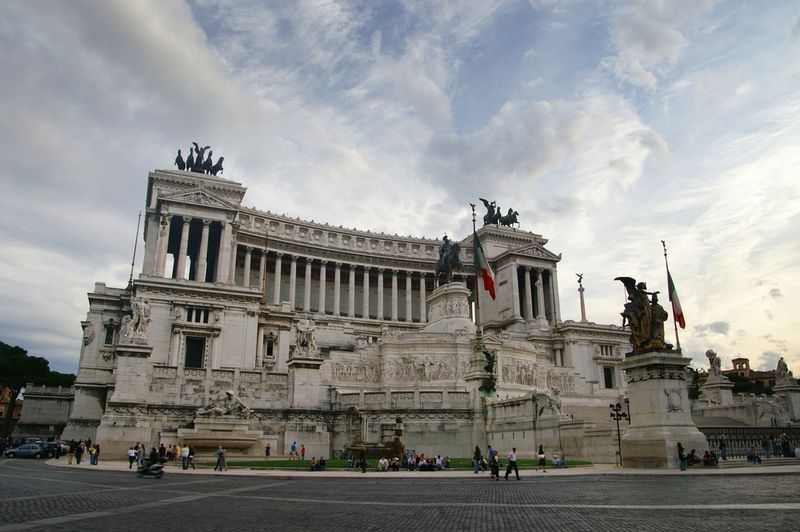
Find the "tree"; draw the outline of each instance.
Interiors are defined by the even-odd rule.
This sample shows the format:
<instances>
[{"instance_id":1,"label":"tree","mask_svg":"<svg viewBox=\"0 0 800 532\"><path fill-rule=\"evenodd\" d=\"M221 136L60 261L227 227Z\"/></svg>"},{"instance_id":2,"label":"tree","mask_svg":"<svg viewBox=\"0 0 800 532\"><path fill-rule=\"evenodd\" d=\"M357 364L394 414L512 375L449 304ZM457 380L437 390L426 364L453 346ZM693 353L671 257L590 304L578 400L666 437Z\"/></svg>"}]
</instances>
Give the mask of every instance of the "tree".
<instances>
[{"instance_id":1,"label":"tree","mask_svg":"<svg viewBox=\"0 0 800 532\"><path fill-rule=\"evenodd\" d=\"M759 382L751 382L745 377L732 372L727 374L727 377L734 385L731 393L743 393L747 394L754 393L758 395L766 394L768 395L772 395L773 391L771 387L765 387Z\"/></svg>"},{"instance_id":2,"label":"tree","mask_svg":"<svg viewBox=\"0 0 800 532\"><path fill-rule=\"evenodd\" d=\"M0 341L0 387L8 387L11 391L9 404L6 409L2 434L6 437L10 435L12 428L13 411L17 399L23 387L29 383L40 385L59 386L70 386L74 383L75 375L51 371L49 367L49 361L42 357L28 355L26 350L18 346L11 346Z\"/></svg>"}]
</instances>

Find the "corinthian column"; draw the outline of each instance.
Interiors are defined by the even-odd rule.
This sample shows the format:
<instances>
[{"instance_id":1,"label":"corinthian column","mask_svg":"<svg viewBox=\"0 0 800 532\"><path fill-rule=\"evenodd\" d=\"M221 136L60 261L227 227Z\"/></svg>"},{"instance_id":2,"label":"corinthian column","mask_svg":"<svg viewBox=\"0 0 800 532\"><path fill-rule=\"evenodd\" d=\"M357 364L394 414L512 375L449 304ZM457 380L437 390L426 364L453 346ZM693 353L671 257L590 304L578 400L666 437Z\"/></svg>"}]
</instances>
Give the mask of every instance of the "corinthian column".
<instances>
[{"instance_id":1,"label":"corinthian column","mask_svg":"<svg viewBox=\"0 0 800 532\"><path fill-rule=\"evenodd\" d=\"M533 318L533 310L532 293L530 279L530 275L531 269L529 266L525 266L524 271L524 280L525 302L525 313L524 317L526 321L531 321Z\"/></svg>"},{"instance_id":2,"label":"corinthian column","mask_svg":"<svg viewBox=\"0 0 800 532\"><path fill-rule=\"evenodd\" d=\"M190 219L183 217L183 223L177 264L176 279L186 279L186 274L185 274L188 245L189 231Z\"/></svg>"},{"instance_id":3,"label":"corinthian column","mask_svg":"<svg viewBox=\"0 0 800 532\"><path fill-rule=\"evenodd\" d=\"M200 248L198 258L198 267L196 273L196 280L202 282L206 282L207 262L208 244L210 220L204 219L202 221L202 228Z\"/></svg>"},{"instance_id":4,"label":"corinthian column","mask_svg":"<svg viewBox=\"0 0 800 532\"><path fill-rule=\"evenodd\" d=\"M426 272L420 272L420 286L419 290L420 294L420 301L419 305L420 317L420 323L424 323L427 321L426 318Z\"/></svg>"},{"instance_id":5,"label":"corinthian column","mask_svg":"<svg viewBox=\"0 0 800 532\"><path fill-rule=\"evenodd\" d=\"M385 318L384 311L384 278L383 276L384 268L378 268L377 287L377 310L376 315L377 319L382 320Z\"/></svg>"},{"instance_id":6,"label":"corinthian column","mask_svg":"<svg viewBox=\"0 0 800 532\"><path fill-rule=\"evenodd\" d=\"M321 261L320 270L319 301L319 312L325 315L326 311L326 281L327 261Z\"/></svg>"},{"instance_id":7,"label":"corinthian column","mask_svg":"<svg viewBox=\"0 0 800 532\"><path fill-rule=\"evenodd\" d=\"M406 272L405 295L405 303L406 301L405 310L405 322L411 322L413 317L412 300L412 272Z\"/></svg>"},{"instance_id":8,"label":"corinthian column","mask_svg":"<svg viewBox=\"0 0 800 532\"><path fill-rule=\"evenodd\" d=\"M312 268L311 259L306 258L305 269L304 299L303 308L304 312L308 313L310 312L311 298L311 282Z\"/></svg>"},{"instance_id":9,"label":"corinthian column","mask_svg":"<svg viewBox=\"0 0 800 532\"><path fill-rule=\"evenodd\" d=\"M290 310L295 310L296 290L296 276L297 256L293 255L291 256L290 269L289 294Z\"/></svg>"},{"instance_id":10,"label":"corinthian column","mask_svg":"<svg viewBox=\"0 0 800 532\"><path fill-rule=\"evenodd\" d=\"M355 317L355 273L356 266L351 264L349 267L349 280L348 303L348 317Z\"/></svg>"},{"instance_id":11,"label":"corinthian column","mask_svg":"<svg viewBox=\"0 0 800 532\"><path fill-rule=\"evenodd\" d=\"M157 256L154 271L154 275L164 277L166 260L168 252L168 247L171 225L172 216L168 214L162 214L160 220L158 238Z\"/></svg>"},{"instance_id":12,"label":"corinthian column","mask_svg":"<svg viewBox=\"0 0 800 532\"><path fill-rule=\"evenodd\" d=\"M251 268L252 256L252 246L246 246L246 250L244 262L243 275L243 281L242 285L245 287L250 287Z\"/></svg>"},{"instance_id":13,"label":"corinthian column","mask_svg":"<svg viewBox=\"0 0 800 532\"><path fill-rule=\"evenodd\" d=\"M370 287L370 280L369 267L364 267L363 278L363 302L362 317L368 319L370 318L369 307L370 297L369 293Z\"/></svg>"},{"instance_id":14,"label":"corinthian column","mask_svg":"<svg viewBox=\"0 0 800 532\"><path fill-rule=\"evenodd\" d=\"M283 253L276 253L275 266L275 274L273 292L273 304L279 305L281 296L281 265Z\"/></svg>"},{"instance_id":15,"label":"corinthian column","mask_svg":"<svg viewBox=\"0 0 800 532\"><path fill-rule=\"evenodd\" d=\"M398 270L393 268L392 273L391 302L391 321L398 321Z\"/></svg>"},{"instance_id":16,"label":"corinthian column","mask_svg":"<svg viewBox=\"0 0 800 532\"><path fill-rule=\"evenodd\" d=\"M545 301L543 285L542 274L542 269L537 269L537 278L535 283L537 292L537 312L536 319L540 321L545 320Z\"/></svg>"},{"instance_id":17,"label":"corinthian column","mask_svg":"<svg viewBox=\"0 0 800 532\"><path fill-rule=\"evenodd\" d=\"M340 313L341 285L341 262L335 262L334 289L333 314L339 317Z\"/></svg>"}]
</instances>

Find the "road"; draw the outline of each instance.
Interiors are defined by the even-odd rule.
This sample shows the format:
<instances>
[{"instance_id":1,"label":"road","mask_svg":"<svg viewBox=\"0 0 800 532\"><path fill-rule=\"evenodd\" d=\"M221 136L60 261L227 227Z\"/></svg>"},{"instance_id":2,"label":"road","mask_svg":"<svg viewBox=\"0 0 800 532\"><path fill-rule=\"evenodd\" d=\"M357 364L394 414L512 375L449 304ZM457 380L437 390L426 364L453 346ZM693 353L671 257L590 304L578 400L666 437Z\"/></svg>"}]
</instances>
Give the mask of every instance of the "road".
<instances>
[{"instance_id":1,"label":"road","mask_svg":"<svg viewBox=\"0 0 800 532\"><path fill-rule=\"evenodd\" d=\"M800 520L798 474L694 475L608 475L550 476L525 472L522 480L492 481L486 475L464 478L365 478L353 473L353 478L310 477L289 479L264 476L234 476L228 472L220 474L185 475L168 473L162 479L138 478L129 471L71 469L48 466L37 460L0 459L0 531L35 529L53 531L82 530L123 531L301 530L305 531L402 530L553 530L598 531L605 530L670 531L714 529L727 530L794 530Z\"/></svg>"}]
</instances>

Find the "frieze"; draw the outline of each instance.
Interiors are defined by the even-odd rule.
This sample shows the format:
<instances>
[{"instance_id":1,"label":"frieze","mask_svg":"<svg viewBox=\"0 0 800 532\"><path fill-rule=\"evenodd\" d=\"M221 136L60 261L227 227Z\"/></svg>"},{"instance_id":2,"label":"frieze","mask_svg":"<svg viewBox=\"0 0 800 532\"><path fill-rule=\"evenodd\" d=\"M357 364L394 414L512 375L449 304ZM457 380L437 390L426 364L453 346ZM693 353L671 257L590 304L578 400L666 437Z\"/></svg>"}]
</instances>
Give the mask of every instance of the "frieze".
<instances>
[{"instance_id":1,"label":"frieze","mask_svg":"<svg viewBox=\"0 0 800 532\"><path fill-rule=\"evenodd\" d=\"M467 371L469 364L468 357L464 356L450 355L441 356L425 355L423 356L401 356L386 360L384 368L384 381L388 384L462 380Z\"/></svg>"},{"instance_id":2,"label":"frieze","mask_svg":"<svg viewBox=\"0 0 800 532\"><path fill-rule=\"evenodd\" d=\"M333 381L344 383L376 383L380 382L381 376L379 365L375 361L363 362L342 361L332 365L331 372Z\"/></svg>"},{"instance_id":3,"label":"frieze","mask_svg":"<svg viewBox=\"0 0 800 532\"><path fill-rule=\"evenodd\" d=\"M178 298L195 297L199 299L206 300L223 301L231 303L252 304L257 303L262 296L260 293L252 294L234 294L227 292L194 289L186 285L174 286L156 286L140 279L135 282L137 289L137 294L153 294L169 296L170 299ZM165 279L167 282L175 280ZM242 290L241 286L236 289Z\"/></svg>"},{"instance_id":4,"label":"frieze","mask_svg":"<svg viewBox=\"0 0 800 532\"><path fill-rule=\"evenodd\" d=\"M648 367L646 368L637 368L626 370L626 382L630 383L657 379L664 380L679 380L684 381L688 379L685 371L676 370L659 367Z\"/></svg>"},{"instance_id":5,"label":"frieze","mask_svg":"<svg viewBox=\"0 0 800 532\"><path fill-rule=\"evenodd\" d=\"M68 420L68 425L72 426L83 427L95 427L100 426L101 420L97 419L72 418Z\"/></svg>"},{"instance_id":6,"label":"frieze","mask_svg":"<svg viewBox=\"0 0 800 532\"><path fill-rule=\"evenodd\" d=\"M503 382L507 384L517 384L542 389L548 389L548 375L545 369L535 362L511 358L504 357L503 361L502 372Z\"/></svg>"}]
</instances>

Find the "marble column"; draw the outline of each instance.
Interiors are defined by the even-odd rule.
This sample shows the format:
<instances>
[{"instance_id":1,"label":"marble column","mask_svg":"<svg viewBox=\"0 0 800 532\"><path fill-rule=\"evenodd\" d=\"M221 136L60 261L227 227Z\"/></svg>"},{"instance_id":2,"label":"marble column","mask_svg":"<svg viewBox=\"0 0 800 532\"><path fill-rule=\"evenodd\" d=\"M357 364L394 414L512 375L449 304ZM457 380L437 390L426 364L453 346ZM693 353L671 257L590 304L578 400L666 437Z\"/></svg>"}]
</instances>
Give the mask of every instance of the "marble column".
<instances>
[{"instance_id":1,"label":"marble column","mask_svg":"<svg viewBox=\"0 0 800 532\"><path fill-rule=\"evenodd\" d=\"M237 242L231 242L229 252L229 262L230 268L228 274L228 284L235 285L236 265L238 246Z\"/></svg>"},{"instance_id":2,"label":"marble column","mask_svg":"<svg viewBox=\"0 0 800 532\"><path fill-rule=\"evenodd\" d=\"M398 321L398 270L393 268L392 273L391 298L391 321Z\"/></svg>"},{"instance_id":3,"label":"marble column","mask_svg":"<svg viewBox=\"0 0 800 532\"><path fill-rule=\"evenodd\" d=\"M407 271L406 273L405 294L405 303L406 301L405 310L405 322L411 322L413 317L412 298L412 273Z\"/></svg>"},{"instance_id":4,"label":"marble column","mask_svg":"<svg viewBox=\"0 0 800 532\"><path fill-rule=\"evenodd\" d=\"M183 221L179 251L177 263L176 279L186 279L186 273L185 275L188 244L190 219L186 217L183 217Z\"/></svg>"},{"instance_id":5,"label":"marble column","mask_svg":"<svg viewBox=\"0 0 800 532\"><path fill-rule=\"evenodd\" d=\"M327 264L326 260L321 261L320 270L319 301L319 312L325 315L326 311L326 282Z\"/></svg>"},{"instance_id":6,"label":"marble column","mask_svg":"<svg viewBox=\"0 0 800 532\"><path fill-rule=\"evenodd\" d=\"M542 275L542 269L537 268L536 271L537 277L535 283L537 294L537 308L536 319L541 320L545 319L545 301L543 284Z\"/></svg>"},{"instance_id":7,"label":"marble column","mask_svg":"<svg viewBox=\"0 0 800 532\"><path fill-rule=\"evenodd\" d=\"M292 255L290 265L289 290L289 296L290 310L295 310L296 303L296 275L297 261L298 257L296 255Z\"/></svg>"},{"instance_id":8,"label":"marble column","mask_svg":"<svg viewBox=\"0 0 800 532\"><path fill-rule=\"evenodd\" d=\"M169 240L172 216L168 214L162 214L160 219L158 239L157 257L153 275L164 277L165 275L165 269Z\"/></svg>"},{"instance_id":9,"label":"marble column","mask_svg":"<svg viewBox=\"0 0 800 532\"><path fill-rule=\"evenodd\" d=\"M306 258L305 269L304 299L303 308L304 312L309 313L311 305L311 286L312 264L311 259Z\"/></svg>"},{"instance_id":10,"label":"marble column","mask_svg":"<svg viewBox=\"0 0 800 532\"><path fill-rule=\"evenodd\" d=\"M356 266L351 264L349 267L349 280L348 303L348 317L355 317L355 282Z\"/></svg>"},{"instance_id":11,"label":"marble column","mask_svg":"<svg viewBox=\"0 0 800 532\"><path fill-rule=\"evenodd\" d=\"M560 311L560 299L559 294L557 274L557 270L555 268L551 270L552 287L554 294L554 299L555 303L554 307L555 317L555 323L561 323L562 321Z\"/></svg>"},{"instance_id":12,"label":"marble column","mask_svg":"<svg viewBox=\"0 0 800 532\"><path fill-rule=\"evenodd\" d=\"M263 365L263 354L264 338L265 332L264 327L258 326L257 338L256 353L255 368L260 369Z\"/></svg>"},{"instance_id":13,"label":"marble column","mask_svg":"<svg viewBox=\"0 0 800 532\"><path fill-rule=\"evenodd\" d=\"M249 288L250 286L251 271L252 253L252 246L246 246L246 248L243 271L243 279L242 286Z\"/></svg>"},{"instance_id":14,"label":"marble column","mask_svg":"<svg viewBox=\"0 0 800 532\"><path fill-rule=\"evenodd\" d=\"M531 268L528 266L524 266L524 280L525 302L525 313L524 317L526 321L532 321L534 316L533 315L533 310L532 293L530 279Z\"/></svg>"},{"instance_id":15,"label":"marble column","mask_svg":"<svg viewBox=\"0 0 800 532\"><path fill-rule=\"evenodd\" d=\"M169 359L168 366L178 366L180 363L180 348L181 332L175 328L172 332L172 335L170 345Z\"/></svg>"},{"instance_id":16,"label":"marble column","mask_svg":"<svg viewBox=\"0 0 800 532\"><path fill-rule=\"evenodd\" d=\"M266 249L261 249L259 264L259 279L258 284L259 292L263 293L265 288L266 274Z\"/></svg>"},{"instance_id":17,"label":"marble column","mask_svg":"<svg viewBox=\"0 0 800 532\"><path fill-rule=\"evenodd\" d=\"M278 305L280 304L281 292L281 273L282 259L283 253L276 253L274 276L273 297L273 304Z\"/></svg>"},{"instance_id":18,"label":"marble column","mask_svg":"<svg viewBox=\"0 0 800 532\"><path fill-rule=\"evenodd\" d=\"M230 243L232 238L232 224L226 222L222 222L222 230L220 236L220 244L217 252L216 265L216 275L215 282L222 283L228 282L230 264L226 263L229 256L228 251L230 247Z\"/></svg>"},{"instance_id":19,"label":"marble column","mask_svg":"<svg viewBox=\"0 0 800 532\"><path fill-rule=\"evenodd\" d=\"M378 268L378 310L375 316L380 320L384 319L383 308L383 268Z\"/></svg>"},{"instance_id":20,"label":"marble column","mask_svg":"<svg viewBox=\"0 0 800 532\"><path fill-rule=\"evenodd\" d=\"M340 315L341 284L341 262L335 262L334 283L334 292L333 313L336 317Z\"/></svg>"},{"instance_id":21,"label":"marble column","mask_svg":"<svg viewBox=\"0 0 800 532\"><path fill-rule=\"evenodd\" d=\"M196 270L196 280L202 282L206 282L208 245L209 233L211 220L203 219L202 222L202 228L200 248L198 258L198 266Z\"/></svg>"},{"instance_id":22,"label":"marble column","mask_svg":"<svg viewBox=\"0 0 800 532\"><path fill-rule=\"evenodd\" d=\"M549 288L548 293L550 299L551 307L551 319L550 321L552 325L556 325L556 311L555 313L556 305L556 295L554 290L553 281L553 270L548 270L548 275L549 279L548 288Z\"/></svg>"},{"instance_id":23,"label":"marble column","mask_svg":"<svg viewBox=\"0 0 800 532\"><path fill-rule=\"evenodd\" d=\"M370 291L370 273L369 275L370 267L364 267L363 276L363 304L362 317L366 319L370 318L369 308L370 298L369 289Z\"/></svg>"},{"instance_id":24,"label":"marble column","mask_svg":"<svg viewBox=\"0 0 800 532\"><path fill-rule=\"evenodd\" d=\"M426 272L420 272L419 288L420 298L419 308L420 316L420 323L424 323L427 321L426 316Z\"/></svg>"}]
</instances>

